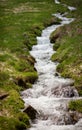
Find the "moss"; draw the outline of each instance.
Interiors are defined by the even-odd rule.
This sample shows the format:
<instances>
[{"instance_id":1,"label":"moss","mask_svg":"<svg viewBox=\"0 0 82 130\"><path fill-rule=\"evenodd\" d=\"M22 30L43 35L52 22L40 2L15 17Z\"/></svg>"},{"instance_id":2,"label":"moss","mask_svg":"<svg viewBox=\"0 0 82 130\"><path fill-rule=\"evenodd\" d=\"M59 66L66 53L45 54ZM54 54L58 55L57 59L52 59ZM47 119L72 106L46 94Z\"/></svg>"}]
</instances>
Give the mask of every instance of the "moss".
<instances>
[{"instance_id":1,"label":"moss","mask_svg":"<svg viewBox=\"0 0 82 130\"><path fill-rule=\"evenodd\" d=\"M24 109L24 103L20 97L20 96L17 91L16 91L13 89L8 92L9 94L9 96L3 100L1 102L0 110L3 116L0 117L0 123L1 127L0 128L2 128L1 130L5 129L12 130L10 129L15 130L15 129L17 130L22 129L20 130L27 129L25 128L30 126L29 117L24 113L19 110ZM1 125L3 124L4 121L5 123L5 125Z\"/></svg>"},{"instance_id":2,"label":"moss","mask_svg":"<svg viewBox=\"0 0 82 130\"><path fill-rule=\"evenodd\" d=\"M9 95L6 99L1 101L2 107L1 105L2 111L2 113L6 116L7 114L8 112L10 117L12 114L15 118L15 114L21 111L19 110L24 108L24 103L20 97L19 93L15 90L13 89L9 91L8 90ZM5 112L7 111L7 113Z\"/></svg>"},{"instance_id":3,"label":"moss","mask_svg":"<svg viewBox=\"0 0 82 130\"><path fill-rule=\"evenodd\" d=\"M12 130L10 129L15 130L25 130L26 128L26 127L25 123L22 122L14 118L9 118L4 116L0 116L0 130L6 130L4 129L8 130Z\"/></svg>"},{"instance_id":4,"label":"moss","mask_svg":"<svg viewBox=\"0 0 82 130\"><path fill-rule=\"evenodd\" d=\"M27 88L32 88L32 84L31 83L27 83Z\"/></svg>"},{"instance_id":5,"label":"moss","mask_svg":"<svg viewBox=\"0 0 82 130\"><path fill-rule=\"evenodd\" d=\"M38 76L37 72L29 72L24 74L24 78L26 82L33 83L37 80Z\"/></svg>"},{"instance_id":6,"label":"moss","mask_svg":"<svg viewBox=\"0 0 82 130\"><path fill-rule=\"evenodd\" d=\"M74 101L70 101L69 105L69 109L74 110L72 111L77 111L82 113L82 100L76 100Z\"/></svg>"},{"instance_id":7,"label":"moss","mask_svg":"<svg viewBox=\"0 0 82 130\"><path fill-rule=\"evenodd\" d=\"M27 126L28 127L29 126L30 128L30 124L28 115L22 112L18 114L18 117L19 121L24 122Z\"/></svg>"},{"instance_id":8,"label":"moss","mask_svg":"<svg viewBox=\"0 0 82 130\"><path fill-rule=\"evenodd\" d=\"M53 49L56 51L60 46L60 42L58 41L59 42L55 41L57 42L53 45Z\"/></svg>"}]
</instances>

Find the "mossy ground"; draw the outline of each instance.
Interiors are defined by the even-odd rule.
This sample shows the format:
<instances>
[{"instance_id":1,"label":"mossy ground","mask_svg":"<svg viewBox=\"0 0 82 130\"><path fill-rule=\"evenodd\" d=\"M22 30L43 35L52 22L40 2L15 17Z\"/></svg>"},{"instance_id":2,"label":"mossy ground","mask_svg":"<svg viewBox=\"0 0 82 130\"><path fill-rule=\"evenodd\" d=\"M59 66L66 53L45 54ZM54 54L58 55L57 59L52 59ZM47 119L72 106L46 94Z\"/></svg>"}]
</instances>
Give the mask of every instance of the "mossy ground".
<instances>
[{"instance_id":1,"label":"mossy ground","mask_svg":"<svg viewBox=\"0 0 82 130\"><path fill-rule=\"evenodd\" d=\"M66 25L62 27L61 27L51 34L51 39L54 44L53 48L58 51L56 53L52 55L51 59L53 60L51 61L57 61L61 63L57 66L57 69L61 74L63 77L70 78L74 79L75 82L74 85L78 91L80 96L82 96L82 16L81 12L82 14L82 9L81 4L82 6L82 1L80 0L70 1L72 0L61 0L61 2L71 6L73 6L77 8L76 10L71 12L70 10L69 13L67 16L67 17L71 17L75 18L75 21L68 25ZM82 112L82 108L80 104L82 103L82 100L78 101L75 101L70 103L70 108L72 108L75 110L80 110L80 112ZM53 38L57 35L59 35L59 37L54 41L53 42ZM76 106L75 109L74 108L75 104L77 104L78 102L78 109Z\"/></svg>"},{"instance_id":2,"label":"mossy ground","mask_svg":"<svg viewBox=\"0 0 82 130\"><path fill-rule=\"evenodd\" d=\"M36 36L40 35L42 30L45 27L54 23L58 23L60 21L56 18L52 17L51 13L52 14L58 11L63 12L67 11L67 9L63 7L61 9L61 5L59 5L55 4L53 0L4 0L0 0L0 95L7 93L8 93L8 96L2 100L0 100L0 130L18 130L22 130L26 128L24 127L29 127L29 120L28 116L24 115L24 116L20 114L25 114L20 112L24 107L24 102L21 100L20 95L20 91L26 88L32 87L32 83L38 78L38 75L34 67L35 60L34 58L30 56L29 51L31 50L32 46L36 44Z\"/></svg>"}]
</instances>

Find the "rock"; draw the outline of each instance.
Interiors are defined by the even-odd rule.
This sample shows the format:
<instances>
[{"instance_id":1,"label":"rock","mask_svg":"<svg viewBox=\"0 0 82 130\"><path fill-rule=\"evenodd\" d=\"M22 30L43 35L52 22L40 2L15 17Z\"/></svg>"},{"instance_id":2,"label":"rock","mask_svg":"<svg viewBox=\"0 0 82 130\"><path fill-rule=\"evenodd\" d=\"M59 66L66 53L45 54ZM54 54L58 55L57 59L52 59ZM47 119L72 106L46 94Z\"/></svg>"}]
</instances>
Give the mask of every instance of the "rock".
<instances>
[{"instance_id":1,"label":"rock","mask_svg":"<svg viewBox=\"0 0 82 130\"><path fill-rule=\"evenodd\" d=\"M26 87L26 83L24 82L22 78L18 79L18 85L21 86Z\"/></svg>"},{"instance_id":2,"label":"rock","mask_svg":"<svg viewBox=\"0 0 82 130\"><path fill-rule=\"evenodd\" d=\"M2 100L8 96L10 95L7 93L5 93L0 95L0 99Z\"/></svg>"},{"instance_id":3,"label":"rock","mask_svg":"<svg viewBox=\"0 0 82 130\"><path fill-rule=\"evenodd\" d=\"M37 112L31 105L27 106L23 111L24 112L28 114L28 116L32 119L30 120L34 120L36 118Z\"/></svg>"},{"instance_id":4,"label":"rock","mask_svg":"<svg viewBox=\"0 0 82 130\"><path fill-rule=\"evenodd\" d=\"M52 90L52 94L54 94L56 96L61 97L59 96L66 97L75 97L73 96L77 97L78 96L78 92L76 90L73 86L68 86L64 84L64 85L59 86L55 87L54 91L52 88L51 92Z\"/></svg>"},{"instance_id":5,"label":"rock","mask_svg":"<svg viewBox=\"0 0 82 130\"><path fill-rule=\"evenodd\" d=\"M55 34L51 39L50 38L51 43L55 43L58 38L60 37L60 33Z\"/></svg>"},{"instance_id":6,"label":"rock","mask_svg":"<svg viewBox=\"0 0 82 130\"><path fill-rule=\"evenodd\" d=\"M57 73L56 71L55 76L59 76L58 71Z\"/></svg>"},{"instance_id":7,"label":"rock","mask_svg":"<svg viewBox=\"0 0 82 130\"><path fill-rule=\"evenodd\" d=\"M37 70L34 66L34 69L37 73Z\"/></svg>"},{"instance_id":8,"label":"rock","mask_svg":"<svg viewBox=\"0 0 82 130\"><path fill-rule=\"evenodd\" d=\"M82 116L82 113L80 113L76 111L69 111L69 115L73 124L74 124L79 121L80 118L81 120Z\"/></svg>"},{"instance_id":9,"label":"rock","mask_svg":"<svg viewBox=\"0 0 82 130\"><path fill-rule=\"evenodd\" d=\"M36 61L34 57L30 55L27 57L27 59L33 66Z\"/></svg>"},{"instance_id":10,"label":"rock","mask_svg":"<svg viewBox=\"0 0 82 130\"><path fill-rule=\"evenodd\" d=\"M19 77L14 80L15 84L22 87L27 88L26 82L20 77Z\"/></svg>"}]
</instances>

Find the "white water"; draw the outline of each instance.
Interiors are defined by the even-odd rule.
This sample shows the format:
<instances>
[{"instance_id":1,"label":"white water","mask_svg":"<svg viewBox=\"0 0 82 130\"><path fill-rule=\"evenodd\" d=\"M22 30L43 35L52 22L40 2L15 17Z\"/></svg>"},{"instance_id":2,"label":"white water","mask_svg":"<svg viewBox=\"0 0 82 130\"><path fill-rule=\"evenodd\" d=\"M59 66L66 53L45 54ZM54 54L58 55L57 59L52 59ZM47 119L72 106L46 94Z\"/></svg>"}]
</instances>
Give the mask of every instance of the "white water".
<instances>
[{"instance_id":1,"label":"white water","mask_svg":"<svg viewBox=\"0 0 82 130\"><path fill-rule=\"evenodd\" d=\"M68 6L68 9L71 11L73 11L77 9L74 7Z\"/></svg>"},{"instance_id":2,"label":"white water","mask_svg":"<svg viewBox=\"0 0 82 130\"><path fill-rule=\"evenodd\" d=\"M70 100L74 100L77 98L79 98L77 93L75 89L74 90L74 97L70 98L65 96L63 90L61 93L61 91L64 85L66 90L72 80L68 79L65 79L59 76L57 77L55 76L56 68L58 63L55 63L51 62L50 58L53 53L54 53L52 44L50 42L49 38L51 33L59 27L65 25L63 24L68 24L74 20L73 18L67 18L63 15L57 14L52 14L54 15L62 20L61 24L59 25L53 25L49 27L42 31L42 33L41 37L37 37L37 45L33 46L32 51L30 52L35 58L37 62L36 62L35 66L38 72L39 76L39 77L36 83L34 84L32 89L25 90L23 93L22 91L23 99L25 102L25 106L30 105L37 110L38 114L37 118L35 122L36 123L32 123L32 127L29 130L68 130L82 130L82 121L80 121L75 125L65 125L65 118L67 111L67 105ZM55 2L59 4L59 3L61 3L56 0ZM58 90L58 93L55 94L55 91ZM68 114L67 117L68 119Z\"/></svg>"},{"instance_id":3,"label":"white water","mask_svg":"<svg viewBox=\"0 0 82 130\"><path fill-rule=\"evenodd\" d=\"M59 4L61 3L57 0L55 0L56 5L57 4Z\"/></svg>"}]
</instances>

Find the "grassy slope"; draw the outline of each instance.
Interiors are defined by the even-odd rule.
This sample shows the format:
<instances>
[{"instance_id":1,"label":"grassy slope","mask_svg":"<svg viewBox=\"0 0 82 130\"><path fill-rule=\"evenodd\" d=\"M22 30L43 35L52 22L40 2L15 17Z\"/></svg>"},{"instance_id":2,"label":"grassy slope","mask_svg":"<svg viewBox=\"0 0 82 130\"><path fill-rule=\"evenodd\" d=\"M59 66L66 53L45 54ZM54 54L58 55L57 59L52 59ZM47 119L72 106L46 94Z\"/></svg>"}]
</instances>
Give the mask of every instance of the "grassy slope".
<instances>
[{"instance_id":1,"label":"grassy slope","mask_svg":"<svg viewBox=\"0 0 82 130\"><path fill-rule=\"evenodd\" d=\"M24 113L20 112L20 109L24 108L24 104L20 97L20 96L19 92L24 89L32 86L31 84L36 80L38 76L37 73L34 68L34 64L35 60L30 56L29 51L32 47L32 45L36 44L36 36L41 34L41 30L45 27L58 21L55 17L55 20L51 15L51 14L56 12L58 7L59 12L60 11L65 12L67 8L61 8L61 6L59 5L55 5L53 0L0 0L0 96L4 94L8 93L9 96L0 101L0 130L5 130L3 129L9 130L13 129L11 130L25 129L25 127L29 127L29 123L28 119L30 119Z\"/></svg>"},{"instance_id":2,"label":"grassy slope","mask_svg":"<svg viewBox=\"0 0 82 130\"><path fill-rule=\"evenodd\" d=\"M55 33L54 31L51 35L51 39L53 40L52 38L58 34L59 36L54 45L54 49L58 50L57 51L57 53L53 55L51 59L54 61L59 61L60 63L57 68L57 69L61 74L61 75L65 77L69 77L75 80L75 84L74 84L78 91L81 96L82 96L82 9L81 4L82 6L82 0L62 0L60 1L68 5L73 6L77 8L77 10L72 12L69 11L69 13L68 17L72 17L76 18L75 21L68 25L64 25L66 26L59 28ZM82 104L81 106L82 101L78 100L80 101L76 100L78 101L74 101L70 103L70 107L73 111L73 109L82 112ZM74 106L76 105L74 104L78 104L78 108Z\"/></svg>"}]
</instances>

